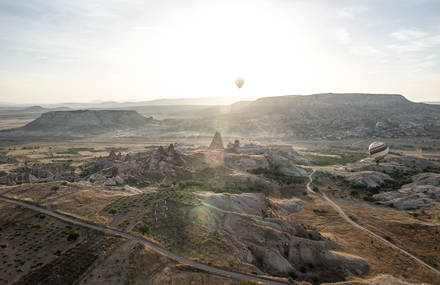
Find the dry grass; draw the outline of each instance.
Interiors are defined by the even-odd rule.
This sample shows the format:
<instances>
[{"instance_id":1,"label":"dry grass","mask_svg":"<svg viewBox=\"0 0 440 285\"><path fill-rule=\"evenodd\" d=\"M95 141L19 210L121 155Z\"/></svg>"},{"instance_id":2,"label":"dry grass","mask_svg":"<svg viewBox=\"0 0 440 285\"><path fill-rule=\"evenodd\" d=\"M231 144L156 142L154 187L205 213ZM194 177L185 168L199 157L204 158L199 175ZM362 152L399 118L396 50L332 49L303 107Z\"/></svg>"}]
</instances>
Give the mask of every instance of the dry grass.
<instances>
[{"instance_id":1,"label":"dry grass","mask_svg":"<svg viewBox=\"0 0 440 285\"><path fill-rule=\"evenodd\" d=\"M357 255L367 260L371 266L370 272L362 278L371 278L380 274L390 274L396 276L400 276L412 282L424 282L432 284L440 284L440 277L432 271L417 263L412 259L362 231L353 227L338 216L336 212L322 200L316 198L304 205L301 211L289 216L290 219L298 223L303 223L317 230L329 238L342 245L344 251L353 254ZM351 215L355 216L359 223L364 224L362 217L367 216L371 216L370 221L379 227L383 224L379 222L388 218L408 220L408 214L396 215L388 211L386 216L384 212L377 212L370 207L363 207L359 204L351 202L349 207L357 212L350 212L347 206L341 205ZM425 235L418 237L419 241L418 249L431 250L430 245L434 236L428 236ZM319 209L328 213L318 215L312 210ZM405 231L401 231L399 235L405 235ZM397 234L394 238L397 240ZM341 204L339 199L337 202ZM413 253L421 253L416 251Z\"/></svg>"}]
</instances>

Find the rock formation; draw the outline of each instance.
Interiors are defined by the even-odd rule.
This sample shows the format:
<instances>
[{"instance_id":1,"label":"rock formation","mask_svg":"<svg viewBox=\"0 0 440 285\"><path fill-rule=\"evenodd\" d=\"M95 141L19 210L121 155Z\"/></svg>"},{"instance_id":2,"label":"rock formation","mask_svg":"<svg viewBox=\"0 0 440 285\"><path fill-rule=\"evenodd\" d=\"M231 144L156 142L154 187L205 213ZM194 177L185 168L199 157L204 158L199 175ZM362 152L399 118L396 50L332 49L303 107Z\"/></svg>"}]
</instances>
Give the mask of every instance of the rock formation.
<instances>
[{"instance_id":1,"label":"rock formation","mask_svg":"<svg viewBox=\"0 0 440 285\"><path fill-rule=\"evenodd\" d=\"M237 138L234 142L234 143L229 142L227 146L228 150L237 151L240 147L240 142Z\"/></svg>"},{"instance_id":2,"label":"rock formation","mask_svg":"<svg viewBox=\"0 0 440 285\"><path fill-rule=\"evenodd\" d=\"M118 160L118 157L114 151L115 150L111 150L111 152L109 154L108 159L112 161Z\"/></svg>"},{"instance_id":3,"label":"rock formation","mask_svg":"<svg viewBox=\"0 0 440 285\"><path fill-rule=\"evenodd\" d=\"M197 221L213 231L220 229L223 237L227 242L236 256L243 262L254 265L256 271L260 271L268 274L282 276L296 276L301 280L322 279L331 277L337 280L343 280L346 275L362 275L369 271L370 264L360 257L337 251L335 245L324 238L317 232L305 228L291 221L283 220L271 215L268 206L271 202L265 198L264 194L258 193L226 194L218 193L198 192L197 196L202 202L200 206L188 207L180 211L188 211L181 217L199 220ZM311 264L310 268L316 269L306 271L301 268L301 264Z\"/></svg>"},{"instance_id":4,"label":"rock formation","mask_svg":"<svg viewBox=\"0 0 440 285\"><path fill-rule=\"evenodd\" d=\"M428 207L435 203L440 202L440 174L432 173L423 173L412 176L413 182L404 186L398 191L386 192L374 195L373 197L379 200L381 204L390 205L400 210L417 209L421 207Z\"/></svg>"},{"instance_id":5,"label":"rock formation","mask_svg":"<svg viewBox=\"0 0 440 285\"><path fill-rule=\"evenodd\" d=\"M125 183L143 183L147 184L155 182L164 185L172 185L166 181L175 182L177 177L188 175L185 169L185 160L183 155L174 148L174 145L170 144L166 149L161 146L154 151L129 155L128 154L124 157L121 155L112 154L105 158L100 158L88 166L84 173L90 183L102 185L119 185Z\"/></svg>"},{"instance_id":6,"label":"rock formation","mask_svg":"<svg viewBox=\"0 0 440 285\"><path fill-rule=\"evenodd\" d=\"M2 134L19 135L31 134L36 135L48 134L53 135L61 135L80 136L85 135L100 134L117 130L123 130L142 127L157 122L152 118L147 118L132 110L78 110L74 111L53 111L44 113L38 118L24 126L19 128L2 131Z\"/></svg>"},{"instance_id":7,"label":"rock formation","mask_svg":"<svg viewBox=\"0 0 440 285\"><path fill-rule=\"evenodd\" d=\"M16 185L16 183L13 177L10 173L8 173L7 178L7 185L11 186Z\"/></svg>"},{"instance_id":8,"label":"rock formation","mask_svg":"<svg viewBox=\"0 0 440 285\"><path fill-rule=\"evenodd\" d=\"M209 147L210 150L224 150L223 141L220 133L217 131L214 136Z\"/></svg>"}]
</instances>

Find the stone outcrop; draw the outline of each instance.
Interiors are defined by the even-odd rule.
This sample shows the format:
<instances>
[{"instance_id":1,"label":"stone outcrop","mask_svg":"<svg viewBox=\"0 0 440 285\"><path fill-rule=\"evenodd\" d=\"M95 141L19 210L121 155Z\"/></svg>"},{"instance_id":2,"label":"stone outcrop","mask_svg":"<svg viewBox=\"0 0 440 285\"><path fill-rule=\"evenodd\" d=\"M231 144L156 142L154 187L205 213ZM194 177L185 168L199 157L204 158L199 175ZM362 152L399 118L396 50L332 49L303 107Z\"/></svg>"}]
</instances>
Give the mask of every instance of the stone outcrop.
<instances>
[{"instance_id":1,"label":"stone outcrop","mask_svg":"<svg viewBox=\"0 0 440 285\"><path fill-rule=\"evenodd\" d=\"M370 188L374 188L378 187L386 181L388 180L391 181L393 180L389 175L381 172L375 171L359 171L346 176L347 180L360 185Z\"/></svg>"},{"instance_id":2,"label":"stone outcrop","mask_svg":"<svg viewBox=\"0 0 440 285\"><path fill-rule=\"evenodd\" d=\"M440 203L440 174L430 173L421 173L412 177L413 181L412 183L405 185L398 191L387 192L374 195L373 197L379 200L379 202L385 205L391 205L396 208L402 210L417 209L421 207L428 207L435 203Z\"/></svg>"},{"instance_id":3,"label":"stone outcrop","mask_svg":"<svg viewBox=\"0 0 440 285\"><path fill-rule=\"evenodd\" d=\"M196 219L212 231L220 229L224 238L232 248L237 257L244 262L252 264L260 271L268 274L282 276L296 276L301 280L310 280L331 277L336 280L343 280L348 275L362 275L369 271L369 263L362 258L335 250L333 243L325 239L317 232L305 229L301 226L289 221L272 217L268 205L274 206L260 193L226 194L217 194L206 192L198 192L198 196L202 202L200 206L196 206L192 208L186 208L188 219L192 221ZM307 269L302 267L308 265Z\"/></svg>"},{"instance_id":4,"label":"stone outcrop","mask_svg":"<svg viewBox=\"0 0 440 285\"><path fill-rule=\"evenodd\" d=\"M175 182L176 178L189 175L185 167L185 160L183 155L174 148L174 145L170 144L166 149L160 145L156 150L145 153L139 153L132 155L121 156L111 152L108 158L99 158L84 171L89 181L96 184L109 186L127 183L158 183L164 186L168 186L172 184L170 181Z\"/></svg>"},{"instance_id":5,"label":"stone outcrop","mask_svg":"<svg viewBox=\"0 0 440 285\"><path fill-rule=\"evenodd\" d=\"M258 168L265 168L269 167L269 165L268 161L264 155L255 155L241 154L229 153L231 154L226 154L224 159L225 161L225 165L228 167L244 171L247 171Z\"/></svg>"},{"instance_id":6,"label":"stone outcrop","mask_svg":"<svg viewBox=\"0 0 440 285\"><path fill-rule=\"evenodd\" d=\"M210 150L224 150L223 140L220 133L218 132L216 132L213 138L209 147Z\"/></svg>"},{"instance_id":7,"label":"stone outcrop","mask_svg":"<svg viewBox=\"0 0 440 285\"><path fill-rule=\"evenodd\" d=\"M29 163L25 163L25 165L11 170L7 175L5 181L0 178L0 184L13 185L17 183L31 183L46 182L61 181L63 180L73 182L79 180L79 176L75 172L73 168L67 163L62 164L56 163L37 163L33 164Z\"/></svg>"},{"instance_id":8,"label":"stone outcrop","mask_svg":"<svg viewBox=\"0 0 440 285\"><path fill-rule=\"evenodd\" d=\"M231 151L237 151L240 147L240 142L237 138L233 143L229 142L227 146L227 149Z\"/></svg>"}]
</instances>

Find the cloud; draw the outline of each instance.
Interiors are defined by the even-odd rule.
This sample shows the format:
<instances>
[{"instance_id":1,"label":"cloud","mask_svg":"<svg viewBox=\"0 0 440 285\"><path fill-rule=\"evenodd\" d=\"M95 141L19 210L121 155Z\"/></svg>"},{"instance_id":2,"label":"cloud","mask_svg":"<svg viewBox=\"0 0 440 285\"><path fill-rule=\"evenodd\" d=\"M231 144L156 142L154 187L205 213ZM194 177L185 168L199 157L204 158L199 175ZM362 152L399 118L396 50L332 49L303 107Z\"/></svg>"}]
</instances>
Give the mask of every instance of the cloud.
<instances>
[{"instance_id":1,"label":"cloud","mask_svg":"<svg viewBox=\"0 0 440 285\"><path fill-rule=\"evenodd\" d=\"M335 32L335 35L338 41L342 44L350 44L352 41L351 34L345 29L340 29Z\"/></svg>"},{"instance_id":2,"label":"cloud","mask_svg":"<svg viewBox=\"0 0 440 285\"><path fill-rule=\"evenodd\" d=\"M398 31L391 34L394 38L400 41L405 41L417 39L424 37L428 35L427 33L419 30L413 29L405 29Z\"/></svg>"},{"instance_id":3,"label":"cloud","mask_svg":"<svg viewBox=\"0 0 440 285\"><path fill-rule=\"evenodd\" d=\"M384 53L374 47L370 46L354 46L349 49L350 53L357 56L369 57L376 56L380 56L384 55Z\"/></svg>"},{"instance_id":4,"label":"cloud","mask_svg":"<svg viewBox=\"0 0 440 285\"><path fill-rule=\"evenodd\" d=\"M351 6L342 8L341 10L337 11L337 15L342 18L353 20L354 19L359 15L365 12L369 9L367 6L359 5L354 5L356 6Z\"/></svg>"},{"instance_id":5,"label":"cloud","mask_svg":"<svg viewBox=\"0 0 440 285\"><path fill-rule=\"evenodd\" d=\"M433 35L435 36L431 36L423 38L415 39L411 41L408 41L403 44L397 44L389 45L388 48L398 53L419 52L420 52L434 48L440 46L440 35Z\"/></svg>"}]
</instances>

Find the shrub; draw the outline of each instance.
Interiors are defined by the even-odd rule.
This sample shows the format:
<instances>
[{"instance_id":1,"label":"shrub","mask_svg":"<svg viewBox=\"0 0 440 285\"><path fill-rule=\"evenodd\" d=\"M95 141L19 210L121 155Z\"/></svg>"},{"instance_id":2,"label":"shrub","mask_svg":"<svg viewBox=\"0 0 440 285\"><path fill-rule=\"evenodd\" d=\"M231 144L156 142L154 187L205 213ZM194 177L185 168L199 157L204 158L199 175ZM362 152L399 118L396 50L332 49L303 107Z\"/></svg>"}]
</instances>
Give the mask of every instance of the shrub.
<instances>
[{"instance_id":1,"label":"shrub","mask_svg":"<svg viewBox=\"0 0 440 285\"><path fill-rule=\"evenodd\" d=\"M383 237L388 241L392 243L394 243L394 241L390 238L392 237L387 236Z\"/></svg>"},{"instance_id":2,"label":"shrub","mask_svg":"<svg viewBox=\"0 0 440 285\"><path fill-rule=\"evenodd\" d=\"M71 231L67 237L67 240L70 241L76 241L80 235L80 232L78 231Z\"/></svg>"},{"instance_id":3,"label":"shrub","mask_svg":"<svg viewBox=\"0 0 440 285\"><path fill-rule=\"evenodd\" d=\"M179 187L184 189L190 187L204 186L202 185L204 184L198 181L192 180L187 180L185 181L179 182Z\"/></svg>"},{"instance_id":4,"label":"shrub","mask_svg":"<svg viewBox=\"0 0 440 285\"><path fill-rule=\"evenodd\" d=\"M6 243L1 243L0 246L0 248L5 248L9 245Z\"/></svg>"},{"instance_id":5,"label":"shrub","mask_svg":"<svg viewBox=\"0 0 440 285\"><path fill-rule=\"evenodd\" d=\"M113 207L109 209L108 212L109 213L113 215L117 214L119 212L118 208L114 207Z\"/></svg>"},{"instance_id":6,"label":"shrub","mask_svg":"<svg viewBox=\"0 0 440 285\"><path fill-rule=\"evenodd\" d=\"M371 196L367 196L362 199L365 201L370 202L374 202L377 200L373 197Z\"/></svg>"},{"instance_id":7,"label":"shrub","mask_svg":"<svg viewBox=\"0 0 440 285\"><path fill-rule=\"evenodd\" d=\"M320 215L328 213L327 211L318 209L313 209L313 211L316 215Z\"/></svg>"},{"instance_id":8,"label":"shrub","mask_svg":"<svg viewBox=\"0 0 440 285\"><path fill-rule=\"evenodd\" d=\"M56 191L59 190L59 186L57 185L53 185L51 188L52 191Z\"/></svg>"},{"instance_id":9,"label":"shrub","mask_svg":"<svg viewBox=\"0 0 440 285\"><path fill-rule=\"evenodd\" d=\"M64 186L66 186L68 184L67 181L63 181L61 184Z\"/></svg>"},{"instance_id":10,"label":"shrub","mask_svg":"<svg viewBox=\"0 0 440 285\"><path fill-rule=\"evenodd\" d=\"M350 195L354 197L358 197L359 196L359 192L355 190L351 190L353 191L350 191Z\"/></svg>"},{"instance_id":11,"label":"shrub","mask_svg":"<svg viewBox=\"0 0 440 285\"><path fill-rule=\"evenodd\" d=\"M144 223L139 227L139 230L142 234L146 234L150 232L150 228L148 224Z\"/></svg>"}]
</instances>

